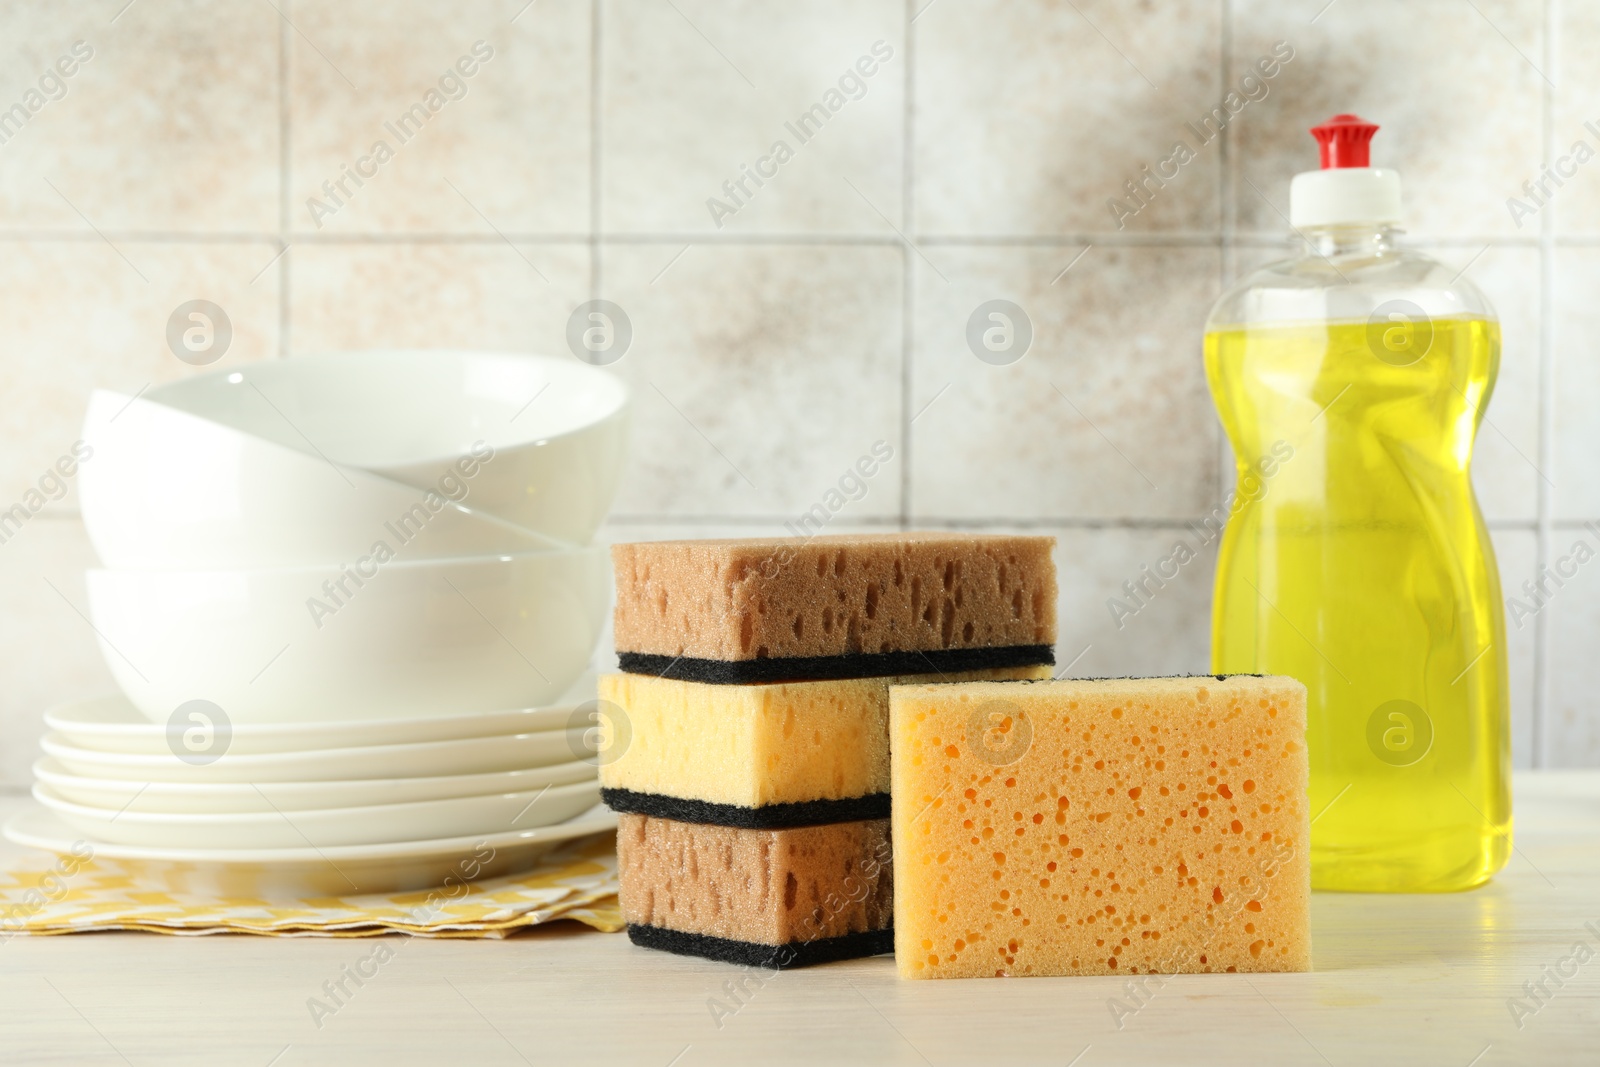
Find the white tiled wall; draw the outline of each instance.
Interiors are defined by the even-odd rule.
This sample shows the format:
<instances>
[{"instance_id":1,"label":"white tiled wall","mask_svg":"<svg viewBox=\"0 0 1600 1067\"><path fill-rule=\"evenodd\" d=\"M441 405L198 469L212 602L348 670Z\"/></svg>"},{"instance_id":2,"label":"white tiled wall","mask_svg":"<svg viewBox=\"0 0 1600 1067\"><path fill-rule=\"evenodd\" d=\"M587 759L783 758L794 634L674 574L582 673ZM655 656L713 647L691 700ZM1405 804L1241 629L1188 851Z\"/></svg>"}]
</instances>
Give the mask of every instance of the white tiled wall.
<instances>
[{"instance_id":1,"label":"white tiled wall","mask_svg":"<svg viewBox=\"0 0 1600 1067\"><path fill-rule=\"evenodd\" d=\"M1316 160L1305 126L1346 109L1381 122L1375 157L1406 175L1413 239L1482 286L1504 319L1505 361L1478 450L1477 479L1509 594L1568 549L1600 511L1600 302L1600 162L1585 168L1519 228L1504 201L1600 122L1600 12L1572 0L1173 0L819 0L781 5L749 0L398 0L379 6L296 0L263 4L106 0L69 5L20 0L0 7L0 108L19 100L78 39L94 54L0 151L0 500L15 501L72 442L91 386L129 390L194 373L165 349L165 320L179 302L202 296L226 307L236 331L228 362L373 345L502 347L562 353L567 315L592 294L620 303L636 333L620 364L637 397L634 459L607 538L779 532L880 439L896 454L835 528L952 525L1055 533L1062 584L1060 661L1085 674L1204 670L1212 558L1194 560L1142 613L1116 627L1104 599L1227 491L1228 458L1200 373L1199 334L1206 310L1227 279L1283 252L1288 178ZM82 610L82 569L94 563L69 493L0 547L0 787L24 787L44 706L110 686ZM1600 571L1583 571L1509 637L1517 764L1599 765ZM1282 41L1294 50L1266 90L1120 231L1105 204ZM319 228L306 205L480 39L495 51L436 116ZM973 308L998 297L1027 309L1035 342L1021 362L997 368L972 358L963 333ZM706 203L782 138L794 154L719 227ZM838 114L802 145L787 128L881 43Z\"/></svg>"}]
</instances>

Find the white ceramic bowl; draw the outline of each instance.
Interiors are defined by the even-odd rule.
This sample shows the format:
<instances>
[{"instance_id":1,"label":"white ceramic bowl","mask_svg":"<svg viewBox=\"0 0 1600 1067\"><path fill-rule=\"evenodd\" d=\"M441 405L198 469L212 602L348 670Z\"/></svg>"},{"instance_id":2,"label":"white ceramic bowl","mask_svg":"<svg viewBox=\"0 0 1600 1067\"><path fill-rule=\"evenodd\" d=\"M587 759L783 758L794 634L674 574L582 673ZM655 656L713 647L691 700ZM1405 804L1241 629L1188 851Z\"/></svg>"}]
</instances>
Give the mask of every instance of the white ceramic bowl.
<instances>
[{"instance_id":1,"label":"white ceramic bowl","mask_svg":"<svg viewBox=\"0 0 1600 1067\"><path fill-rule=\"evenodd\" d=\"M33 786L33 797L69 825L91 838L116 844L173 848L256 849L364 845L533 829L562 822L592 808L600 799L597 780L519 793L454 798L378 806L307 810L293 812L184 814L136 812L86 806L70 802L42 783Z\"/></svg>"},{"instance_id":2,"label":"white ceramic bowl","mask_svg":"<svg viewBox=\"0 0 1600 1067\"><path fill-rule=\"evenodd\" d=\"M311 782L363 779L466 775L552 766L573 761L576 754L584 752L593 735L579 729L423 743L252 755L223 754L210 763L188 763L169 752L161 755L111 753L77 748L48 733L40 745L67 773L87 778L142 782L240 783Z\"/></svg>"},{"instance_id":3,"label":"white ceramic bowl","mask_svg":"<svg viewBox=\"0 0 1600 1067\"><path fill-rule=\"evenodd\" d=\"M417 488L436 487L479 442L493 453L471 478L468 505L564 542L586 544L603 520L619 483L626 441L628 390L619 378L571 359L508 353L418 350L379 350L298 357L236 366L151 389L149 398L279 444L384 475Z\"/></svg>"},{"instance_id":4,"label":"white ceramic bowl","mask_svg":"<svg viewBox=\"0 0 1600 1067\"><path fill-rule=\"evenodd\" d=\"M90 807L153 813L256 813L395 804L468 796L536 791L547 786L567 785L595 779L598 771L592 763L572 761L536 768L465 775L296 782L227 783L193 782L145 782L73 775L54 757L44 756L33 764L34 778L66 801Z\"/></svg>"},{"instance_id":5,"label":"white ceramic bowl","mask_svg":"<svg viewBox=\"0 0 1600 1067\"><path fill-rule=\"evenodd\" d=\"M242 755L398 744L527 733L568 727L580 703L569 699L564 703L544 707L427 718L347 722L275 723L233 724L228 753ZM80 748L115 753L162 755L170 752L166 724L151 722L121 694L65 703L46 712L43 720L61 742Z\"/></svg>"},{"instance_id":6,"label":"white ceramic bowl","mask_svg":"<svg viewBox=\"0 0 1600 1067\"><path fill-rule=\"evenodd\" d=\"M165 724L181 705L196 699L211 701L234 724L436 717L550 703L584 671L608 610L609 562L603 546L506 556L434 561L358 559L353 567L193 571L91 571L86 574L90 612L107 664L121 689L150 721Z\"/></svg>"},{"instance_id":7,"label":"white ceramic bowl","mask_svg":"<svg viewBox=\"0 0 1600 1067\"><path fill-rule=\"evenodd\" d=\"M336 466L331 460L246 433L165 405L101 390L92 393L82 434L93 453L79 468L79 494L86 530L104 566L114 568L159 569L260 568L352 562L382 541L402 559L424 559L512 553L563 547L556 541L455 501L471 501L473 479L452 482L447 493L432 494L359 468Z\"/></svg>"}]
</instances>

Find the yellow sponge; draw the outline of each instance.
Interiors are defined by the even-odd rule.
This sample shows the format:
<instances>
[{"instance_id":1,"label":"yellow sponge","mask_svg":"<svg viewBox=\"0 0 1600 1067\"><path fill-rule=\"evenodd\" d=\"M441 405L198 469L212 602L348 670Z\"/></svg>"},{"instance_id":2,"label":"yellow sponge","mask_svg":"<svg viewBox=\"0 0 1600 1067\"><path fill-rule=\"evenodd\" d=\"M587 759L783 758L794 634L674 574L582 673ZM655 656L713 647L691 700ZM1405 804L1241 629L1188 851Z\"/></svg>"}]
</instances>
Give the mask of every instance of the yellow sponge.
<instances>
[{"instance_id":1,"label":"yellow sponge","mask_svg":"<svg viewBox=\"0 0 1600 1067\"><path fill-rule=\"evenodd\" d=\"M907 978L1038 975L1308 970L1310 966L1308 768L1305 746L1305 687L1291 678L1236 676L895 687L891 692L892 798L897 968Z\"/></svg>"},{"instance_id":2,"label":"yellow sponge","mask_svg":"<svg viewBox=\"0 0 1600 1067\"><path fill-rule=\"evenodd\" d=\"M618 753L600 768L607 801L618 810L748 827L796 825L886 815L889 784L888 693L892 683L1047 678L1049 667L1018 667L950 674L762 684L712 684L633 674L608 674L599 680L599 698L620 707ZM850 801L879 796L880 809L830 808L812 802ZM692 810L651 801L663 797L703 802L708 807ZM812 807L766 818L750 810L808 804Z\"/></svg>"}]
</instances>

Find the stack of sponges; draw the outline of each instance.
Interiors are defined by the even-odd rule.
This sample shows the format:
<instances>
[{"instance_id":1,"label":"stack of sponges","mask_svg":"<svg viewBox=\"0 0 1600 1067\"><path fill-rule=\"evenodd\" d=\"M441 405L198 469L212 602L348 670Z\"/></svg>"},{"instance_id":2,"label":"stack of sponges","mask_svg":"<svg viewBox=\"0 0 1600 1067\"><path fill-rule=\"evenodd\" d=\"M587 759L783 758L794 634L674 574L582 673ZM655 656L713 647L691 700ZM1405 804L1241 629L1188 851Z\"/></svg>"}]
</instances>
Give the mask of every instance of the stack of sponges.
<instances>
[{"instance_id":1,"label":"stack of sponges","mask_svg":"<svg viewBox=\"0 0 1600 1067\"><path fill-rule=\"evenodd\" d=\"M615 636L622 673L601 679L600 694L614 735L601 771L604 800L622 816L618 839L622 907L635 944L763 967L787 967L887 952L893 948L893 882L890 826L889 688L895 684L1047 678L1053 659L1056 591L1051 538L987 535L897 534L783 539L658 542L615 546Z\"/></svg>"}]
</instances>

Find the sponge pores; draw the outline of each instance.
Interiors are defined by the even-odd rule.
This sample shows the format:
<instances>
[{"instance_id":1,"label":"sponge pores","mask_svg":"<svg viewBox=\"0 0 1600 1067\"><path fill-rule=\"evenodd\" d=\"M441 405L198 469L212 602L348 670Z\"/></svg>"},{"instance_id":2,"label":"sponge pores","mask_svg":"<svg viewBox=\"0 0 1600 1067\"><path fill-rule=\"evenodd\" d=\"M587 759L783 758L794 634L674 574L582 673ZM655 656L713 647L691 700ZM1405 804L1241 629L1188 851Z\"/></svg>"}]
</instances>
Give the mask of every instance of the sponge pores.
<instances>
[{"instance_id":1,"label":"sponge pores","mask_svg":"<svg viewBox=\"0 0 1600 1067\"><path fill-rule=\"evenodd\" d=\"M896 966L906 978L1307 970L1310 966L1308 774L1304 685L1284 677L1205 676L1188 678L1085 680L898 687L891 690L892 816L896 873Z\"/></svg>"}]
</instances>

